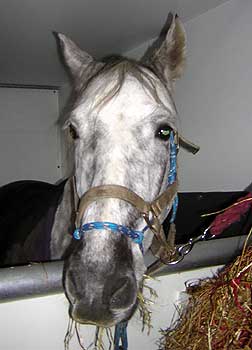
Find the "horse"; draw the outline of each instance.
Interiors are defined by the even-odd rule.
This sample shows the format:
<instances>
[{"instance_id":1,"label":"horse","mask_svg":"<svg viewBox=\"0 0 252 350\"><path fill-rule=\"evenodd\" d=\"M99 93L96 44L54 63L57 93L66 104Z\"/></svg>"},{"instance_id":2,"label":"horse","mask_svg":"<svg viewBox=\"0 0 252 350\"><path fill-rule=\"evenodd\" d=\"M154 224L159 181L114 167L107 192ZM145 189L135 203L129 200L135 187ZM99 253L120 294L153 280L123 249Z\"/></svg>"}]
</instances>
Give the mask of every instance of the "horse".
<instances>
[{"instance_id":1,"label":"horse","mask_svg":"<svg viewBox=\"0 0 252 350\"><path fill-rule=\"evenodd\" d=\"M12 228L8 230L8 237L3 239L8 240L8 248L1 261L2 265L42 260L43 253L47 260L64 259L63 287L69 303L69 313L72 319L79 323L109 327L130 319L137 306L137 293L142 287L142 281L146 268L143 257L154 241L163 242L162 223L167 215L172 215L177 189L176 175L173 170L173 180L167 183L173 167L171 162L176 156L178 149L178 117L173 95L175 82L182 74L185 63L185 34L182 23L177 16L173 16L169 27L139 61L119 56L111 56L99 61L81 49L69 38L61 33L56 33L60 53L72 82L73 93L63 127L71 134L74 151L74 175L57 186L42 184L36 195L26 196L26 183L20 193L17 184L11 185L0 193L7 206L12 206L7 200L13 192L12 199L17 197L21 200L12 211ZM11 243L11 238L22 223L25 214L31 215L32 208L40 207L40 216L29 221L29 229L26 234L22 230L21 243L17 240ZM15 220L16 210L20 208L24 211L21 199L31 204L27 213L20 214L19 220ZM42 236L45 225L44 217L51 217L47 236ZM46 248L37 259L36 254L46 240ZM31 182L36 194L37 183ZM45 194L45 204L41 204ZM164 257L164 250L159 255ZM31 201L35 198L35 204Z\"/></svg>"}]
</instances>

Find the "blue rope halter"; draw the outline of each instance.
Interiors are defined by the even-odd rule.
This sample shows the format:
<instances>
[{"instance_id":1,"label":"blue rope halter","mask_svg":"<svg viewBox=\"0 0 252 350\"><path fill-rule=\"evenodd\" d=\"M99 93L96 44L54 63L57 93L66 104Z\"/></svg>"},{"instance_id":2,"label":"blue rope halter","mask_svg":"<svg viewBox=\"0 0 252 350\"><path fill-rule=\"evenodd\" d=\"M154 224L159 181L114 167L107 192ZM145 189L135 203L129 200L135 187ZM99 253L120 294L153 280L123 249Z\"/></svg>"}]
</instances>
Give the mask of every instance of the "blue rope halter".
<instances>
[{"instance_id":1,"label":"blue rope halter","mask_svg":"<svg viewBox=\"0 0 252 350\"><path fill-rule=\"evenodd\" d=\"M143 246L142 244L144 236L144 232L150 227L146 226L142 231L134 230L126 226L110 222L89 222L91 223L86 223L81 226L74 231L73 236L76 240L80 240L87 231L96 230L108 230L115 233L123 234L132 239L135 243L139 244L140 248L143 254ZM114 345L114 350L128 350L127 328L128 322L126 321L120 323L115 326ZM170 168L168 178L168 185L173 184L176 179L177 173L177 145L175 142L175 136L173 130L170 135ZM177 194L173 201L172 208L172 212L170 220L170 223L174 223L176 216L177 209L178 205L178 197Z\"/></svg>"},{"instance_id":2,"label":"blue rope halter","mask_svg":"<svg viewBox=\"0 0 252 350\"><path fill-rule=\"evenodd\" d=\"M132 239L132 241L138 244L139 244L141 250L143 253L143 248L142 244L144 236L144 232L148 229L147 225L142 231L134 230L128 227L114 223L110 222L91 222L85 224L80 227L82 228L78 228L74 231L73 235L75 239L80 240L84 233L85 232L93 230L108 230L117 233L125 235Z\"/></svg>"}]
</instances>

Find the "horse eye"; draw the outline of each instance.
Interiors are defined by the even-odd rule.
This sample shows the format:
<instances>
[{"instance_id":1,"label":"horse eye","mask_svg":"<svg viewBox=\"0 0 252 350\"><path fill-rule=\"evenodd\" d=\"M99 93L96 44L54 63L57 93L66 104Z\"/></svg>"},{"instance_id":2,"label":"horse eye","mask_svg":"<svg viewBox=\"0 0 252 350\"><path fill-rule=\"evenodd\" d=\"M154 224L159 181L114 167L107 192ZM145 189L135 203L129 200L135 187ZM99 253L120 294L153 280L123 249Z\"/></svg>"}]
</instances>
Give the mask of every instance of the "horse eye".
<instances>
[{"instance_id":1,"label":"horse eye","mask_svg":"<svg viewBox=\"0 0 252 350\"><path fill-rule=\"evenodd\" d=\"M165 124L163 125L161 125L157 130L155 136L160 139L166 141L168 141L170 136L170 132L171 134L172 129L169 125Z\"/></svg>"},{"instance_id":2,"label":"horse eye","mask_svg":"<svg viewBox=\"0 0 252 350\"><path fill-rule=\"evenodd\" d=\"M79 137L77 132L75 128L71 123L69 126L69 131L72 138L74 140L78 139L78 137Z\"/></svg>"}]
</instances>

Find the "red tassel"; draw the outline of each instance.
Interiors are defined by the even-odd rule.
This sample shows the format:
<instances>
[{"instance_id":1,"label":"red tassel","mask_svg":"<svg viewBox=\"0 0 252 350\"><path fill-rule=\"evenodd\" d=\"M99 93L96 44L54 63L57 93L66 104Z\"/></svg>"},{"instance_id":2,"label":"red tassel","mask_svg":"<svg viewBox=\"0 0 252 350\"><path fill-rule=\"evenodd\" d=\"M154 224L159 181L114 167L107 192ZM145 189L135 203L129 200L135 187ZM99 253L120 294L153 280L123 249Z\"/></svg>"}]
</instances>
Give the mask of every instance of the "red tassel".
<instances>
[{"instance_id":1,"label":"red tassel","mask_svg":"<svg viewBox=\"0 0 252 350\"><path fill-rule=\"evenodd\" d=\"M251 207L252 205L252 193L250 193L244 197L241 198L235 203L231 206L227 208L224 212L216 216L210 227L210 233L213 235L218 235L220 234L232 224L236 222L240 221L242 215L246 214Z\"/></svg>"}]
</instances>

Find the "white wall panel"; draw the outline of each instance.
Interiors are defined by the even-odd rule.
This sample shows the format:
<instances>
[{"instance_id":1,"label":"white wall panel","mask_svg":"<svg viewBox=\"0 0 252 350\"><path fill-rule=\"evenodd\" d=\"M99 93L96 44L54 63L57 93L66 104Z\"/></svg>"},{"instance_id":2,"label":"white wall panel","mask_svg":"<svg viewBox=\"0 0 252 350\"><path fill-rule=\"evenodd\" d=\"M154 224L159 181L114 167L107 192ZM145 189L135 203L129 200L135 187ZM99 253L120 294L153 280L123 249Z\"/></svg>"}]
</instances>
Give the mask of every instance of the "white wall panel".
<instances>
[{"instance_id":1,"label":"white wall panel","mask_svg":"<svg viewBox=\"0 0 252 350\"><path fill-rule=\"evenodd\" d=\"M0 177L0 185L17 180L28 179L48 181L53 183L61 178L61 161L60 138L60 132L56 122L58 118L58 92L53 90L16 88L0 88L0 103L1 107L0 126L0 162L1 166Z\"/></svg>"},{"instance_id":2,"label":"white wall panel","mask_svg":"<svg viewBox=\"0 0 252 350\"><path fill-rule=\"evenodd\" d=\"M201 146L201 150L195 157L182 153L180 158L181 162L181 190L188 191L222 191L243 190L252 182L252 167L251 156L252 140L251 136L252 124L252 91L251 87L252 77L252 23L251 19L252 7L252 0L231 0L223 5L187 23L186 28L188 39L188 62L186 72L182 80L178 82L176 96L180 113L183 132Z\"/></svg>"}]
</instances>

